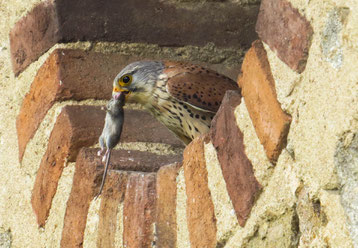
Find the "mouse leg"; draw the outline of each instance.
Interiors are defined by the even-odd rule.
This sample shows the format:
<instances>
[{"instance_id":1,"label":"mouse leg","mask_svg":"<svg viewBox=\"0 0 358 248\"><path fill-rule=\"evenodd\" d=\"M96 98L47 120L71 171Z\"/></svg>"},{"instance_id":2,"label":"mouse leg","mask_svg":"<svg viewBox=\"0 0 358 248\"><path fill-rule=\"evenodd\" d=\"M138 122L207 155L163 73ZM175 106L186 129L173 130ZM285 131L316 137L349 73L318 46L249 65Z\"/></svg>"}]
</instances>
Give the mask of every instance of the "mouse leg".
<instances>
[{"instance_id":1,"label":"mouse leg","mask_svg":"<svg viewBox=\"0 0 358 248\"><path fill-rule=\"evenodd\" d=\"M106 145L104 141L104 135L102 134L99 139L99 142L101 149L98 151L97 156L101 156L104 155L106 149Z\"/></svg>"},{"instance_id":2,"label":"mouse leg","mask_svg":"<svg viewBox=\"0 0 358 248\"><path fill-rule=\"evenodd\" d=\"M102 148L97 152L97 156L100 156L104 155L105 150L106 149Z\"/></svg>"},{"instance_id":3,"label":"mouse leg","mask_svg":"<svg viewBox=\"0 0 358 248\"><path fill-rule=\"evenodd\" d=\"M108 170L109 166L109 164L111 153L111 149L107 149L107 150L104 156L103 157L104 161L105 159L105 166L104 170L101 184L99 192L96 196L95 199L99 198L98 197L101 193L103 189L104 185Z\"/></svg>"},{"instance_id":4,"label":"mouse leg","mask_svg":"<svg viewBox=\"0 0 358 248\"><path fill-rule=\"evenodd\" d=\"M107 160L108 156L108 151L111 150L107 148L106 152L105 153L102 157L102 161L104 164Z\"/></svg>"}]
</instances>

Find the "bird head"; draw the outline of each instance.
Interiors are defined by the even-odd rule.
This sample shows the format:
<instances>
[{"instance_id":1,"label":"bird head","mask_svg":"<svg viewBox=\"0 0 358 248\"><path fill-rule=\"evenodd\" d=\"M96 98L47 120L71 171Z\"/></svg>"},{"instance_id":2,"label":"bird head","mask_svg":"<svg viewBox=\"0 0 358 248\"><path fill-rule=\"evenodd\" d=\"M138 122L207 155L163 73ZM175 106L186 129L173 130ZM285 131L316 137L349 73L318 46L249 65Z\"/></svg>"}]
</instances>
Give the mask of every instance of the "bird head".
<instances>
[{"instance_id":1,"label":"bird head","mask_svg":"<svg viewBox=\"0 0 358 248\"><path fill-rule=\"evenodd\" d=\"M146 98L150 97L152 91L158 78L164 67L162 62L152 61L140 61L129 64L115 77L113 84L112 98L118 99L121 94L125 94L125 100L131 102L141 102L146 100Z\"/></svg>"}]
</instances>

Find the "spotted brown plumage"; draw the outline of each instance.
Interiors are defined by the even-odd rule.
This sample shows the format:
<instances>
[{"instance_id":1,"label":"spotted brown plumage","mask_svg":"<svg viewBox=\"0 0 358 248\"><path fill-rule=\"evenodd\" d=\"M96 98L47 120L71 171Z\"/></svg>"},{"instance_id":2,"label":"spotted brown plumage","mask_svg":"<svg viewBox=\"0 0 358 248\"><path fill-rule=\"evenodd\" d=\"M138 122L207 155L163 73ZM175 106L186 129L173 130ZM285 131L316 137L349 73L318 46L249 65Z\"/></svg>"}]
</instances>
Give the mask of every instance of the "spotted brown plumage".
<instances>
[{"instance_id":1,"label":"spotted brown plumage","mask_svg":"<svg viewBox=\"0 0 358 248\"><path fill-rule=\"evenodd\" d=\"M216 72L194 64L166 61L167 62L155 61L140 61L132 63L127 66L116 76L113 86L113 94L114 96L121 92L126 92L126 102L135 102L140 104L151 113L162 123L186 144L199 135L205 133L209 130L212 119L219 107L226 91L229 90L239 90L237 84L229 78Z\"/></svg>"}]
</instances>

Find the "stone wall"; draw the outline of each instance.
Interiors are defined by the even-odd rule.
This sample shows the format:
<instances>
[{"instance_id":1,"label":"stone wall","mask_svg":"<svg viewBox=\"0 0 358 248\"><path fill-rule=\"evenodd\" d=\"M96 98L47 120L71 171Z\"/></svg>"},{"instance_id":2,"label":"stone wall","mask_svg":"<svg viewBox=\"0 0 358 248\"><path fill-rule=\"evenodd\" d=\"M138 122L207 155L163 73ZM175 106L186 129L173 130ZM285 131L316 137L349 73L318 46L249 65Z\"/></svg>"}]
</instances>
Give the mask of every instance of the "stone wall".
<instances>
[{"instance_id":1,"label":"stone wall","mask_svg":"<svg viewBox=\"0 0 358 248\"><path fill-rule=\"evenodd\" d=\"M100 2L95 0L77 1L60 0L55 2L34 0L25 2L15 1L0 5L1 21L0 26L0 104L2 120L0 124L0 179L2 183L0 194L0 247L298 247L358 247L357 189L358 147L358 93L358 4L354 1L286 0L232 1L133 0ZM128 63L140 59L166 59L199 63L235 79L242 90L242 97L235 92L227 92L209 133L197 138L185 148L174 136L137 105L127 105L125 111L126 117L121 142L112 155L112 168L102 195L96 199L104 166L97 155L98 147L97 140L104 123L104 105L110 96L113 77Z\"/></svg>"}]
</instances>

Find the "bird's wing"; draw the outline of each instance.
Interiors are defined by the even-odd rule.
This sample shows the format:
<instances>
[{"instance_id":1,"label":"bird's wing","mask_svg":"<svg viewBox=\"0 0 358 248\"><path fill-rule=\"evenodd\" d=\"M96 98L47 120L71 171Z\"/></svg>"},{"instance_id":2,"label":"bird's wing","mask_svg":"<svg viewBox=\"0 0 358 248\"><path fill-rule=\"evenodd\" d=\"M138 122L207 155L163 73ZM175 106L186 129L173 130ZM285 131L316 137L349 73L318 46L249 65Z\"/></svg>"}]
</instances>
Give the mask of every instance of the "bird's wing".
<instances>
[{"instance_id":1,"label":"bird's wing","mask_svg":"<svg viewBox=\"0 0 358 248\"><path fill-rule=\"evenodd\" d=\"M239 88L235 82L229 78L215 72L199 66L186 64L184 67L181 63L179 67L174 65L165 69L165 73L168 75L167 90L169 94L178 100L184 102L202 110L216 113L227 90L239 90Z\"/></svg>"}]
</instances>

